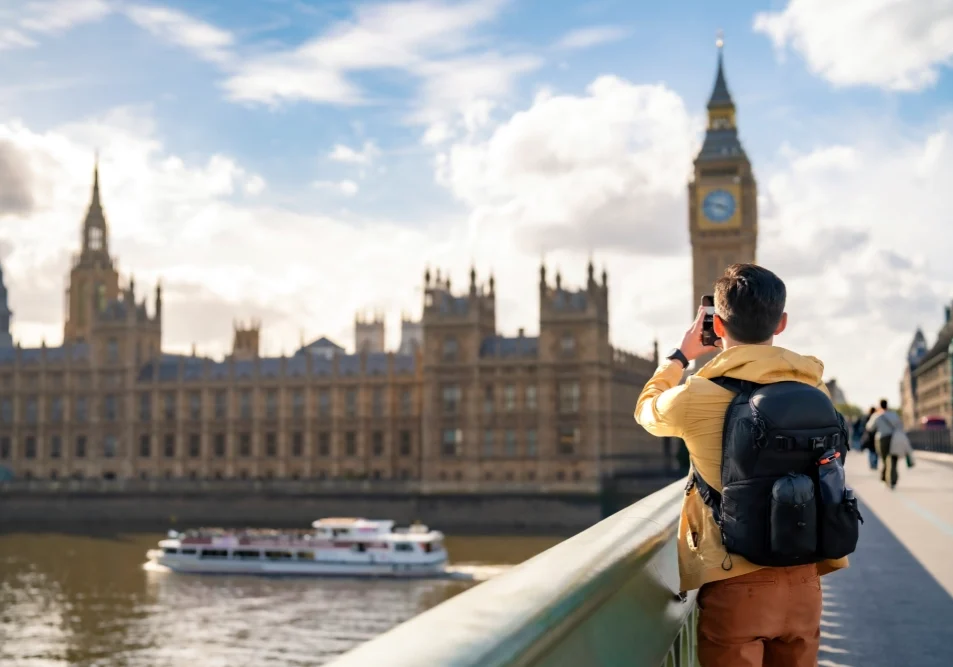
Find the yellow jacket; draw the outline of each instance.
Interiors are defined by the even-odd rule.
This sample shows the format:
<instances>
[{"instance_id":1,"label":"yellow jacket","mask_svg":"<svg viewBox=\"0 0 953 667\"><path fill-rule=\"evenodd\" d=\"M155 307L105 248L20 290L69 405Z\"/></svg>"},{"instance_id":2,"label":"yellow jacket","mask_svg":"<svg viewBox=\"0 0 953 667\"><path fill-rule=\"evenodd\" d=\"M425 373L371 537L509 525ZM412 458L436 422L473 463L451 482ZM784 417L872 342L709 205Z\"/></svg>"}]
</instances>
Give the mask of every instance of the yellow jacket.
<instances>
[{"instance_id":1,"label":"yellow jacket","mask_svg":"<svg viewBox=\"0 0 953 667\"><path fill-rule=\"evenodd\" d=\"M667 361L662 363L639 396L635 412L636 421L652 435L677 437L685 440L693 469L714 489L721 493L722 432L725 414L733 393L708 380L723 376L764 384L781 381L797 381L813 385L827 393L822 377L823 365L818 359L797 354L779 347L763 345L743 345L723 351L680 386L683 371L680 363ZM681 589L685 591L697 589L706 583L742 575L761 568L734 554L729 557L722 543L719 529L697 490L693 488L683 501L678 533L678 552ZM823 575L847 566L847 558L819 563L818 572Z\"/></svg>"}]
</instances>

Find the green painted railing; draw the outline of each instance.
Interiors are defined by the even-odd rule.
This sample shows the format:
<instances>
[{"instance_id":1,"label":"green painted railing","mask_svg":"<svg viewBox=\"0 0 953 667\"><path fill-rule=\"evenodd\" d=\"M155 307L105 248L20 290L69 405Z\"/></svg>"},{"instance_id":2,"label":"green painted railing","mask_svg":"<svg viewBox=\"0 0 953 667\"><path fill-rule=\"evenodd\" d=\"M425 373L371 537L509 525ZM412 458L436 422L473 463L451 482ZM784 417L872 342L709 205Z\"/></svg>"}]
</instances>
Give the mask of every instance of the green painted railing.
<instances>
[{"instance_id":1,"label":"green painted railing","mask_svg":"<svg viewBox=\"0 0 953 667\"><path fill-rule=\"evenodd\" d=\"M675 540L684 482L676 482L530 560L463 593L372 640L331 663L332 667L421 667L695 667L695 594L679 595Z\"/></svg>"}]
</instances>

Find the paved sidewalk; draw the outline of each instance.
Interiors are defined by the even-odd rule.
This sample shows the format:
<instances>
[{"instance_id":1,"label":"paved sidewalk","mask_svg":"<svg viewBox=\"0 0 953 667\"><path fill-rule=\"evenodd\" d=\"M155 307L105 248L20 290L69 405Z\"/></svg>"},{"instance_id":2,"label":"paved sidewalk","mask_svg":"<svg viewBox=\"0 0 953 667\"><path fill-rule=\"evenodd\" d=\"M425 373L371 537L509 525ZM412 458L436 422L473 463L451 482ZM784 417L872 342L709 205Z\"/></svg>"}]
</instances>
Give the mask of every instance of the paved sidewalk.
<instances>
[{"instance_id":1,"label":"paved sidewalk","mask_svg":"<svg viewBox=\"0 0 953 667\"><path fill-rule=\"evenodd\" d=\"M854 487L862 501L861 509L865 519L857 552L851 556L851 568L824 577L824 612L819 667L950 667L953 663L953 642L947 633L953 614L953 469L941 463L918 459L914 469L901 468L899 485L893 492L879 481L879 474L868 469L865 455L855 451L848 458L848 484Z\"/></svg>"}]
</instances>

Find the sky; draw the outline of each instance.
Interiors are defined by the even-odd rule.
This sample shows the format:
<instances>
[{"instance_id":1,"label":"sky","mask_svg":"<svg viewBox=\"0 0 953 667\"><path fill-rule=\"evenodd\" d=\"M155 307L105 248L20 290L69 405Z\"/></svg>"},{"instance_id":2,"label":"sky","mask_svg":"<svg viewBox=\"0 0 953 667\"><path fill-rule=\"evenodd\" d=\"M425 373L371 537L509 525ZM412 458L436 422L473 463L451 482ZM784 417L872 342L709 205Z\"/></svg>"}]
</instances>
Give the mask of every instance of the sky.
<instances>
[{"instance_id":1,"label":"sky","mask_svg":"<svg viewBox=\"0 0 953 667\"><path fill-rule=\"evenodd\" d=\"M390 346L397 346L401 315L420 316L424 270L439 270L462 288L473 265L481 282L496 277L498 326L503 334L538 330L538 272L541 261L568 286L583 285L589 258L609 273L611 339L619 347L648 356L656 337L663 351L678 344L692 312L687 186L704 131L705 105L716 75L715 32L724 30L726 79L737 106L740 135L760 188L758 262L780 274L788 286L790 327L776 343L821 358L853 403L897 397L905 352L918 325L932 343L953 293L953 0L739 0L735 1L533 0L172 0L155 4L124 0L0 0L0 255L17 339L24 347L61 342L66 281L88 200L96 151L113 255L143 297L162 280L165 349L220 356L229 349L235 319L261 318L264 354L288 353L322 334L351 345L356 311L384 310Z\"/></svg>"}]
</instances>

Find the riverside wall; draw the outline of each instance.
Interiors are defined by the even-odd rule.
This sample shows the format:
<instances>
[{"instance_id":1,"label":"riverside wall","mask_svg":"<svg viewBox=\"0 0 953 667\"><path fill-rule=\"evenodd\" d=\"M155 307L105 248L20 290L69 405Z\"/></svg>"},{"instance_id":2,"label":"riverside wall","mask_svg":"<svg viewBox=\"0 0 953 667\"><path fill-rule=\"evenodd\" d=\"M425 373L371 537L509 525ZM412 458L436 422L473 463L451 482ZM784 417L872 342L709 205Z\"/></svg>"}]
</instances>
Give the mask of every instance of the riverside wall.
<instances>
[{"instance_id":1,"label":"riverside wall","mask_svg":"<svg viewBox=\"0 0 953 667\"><path fill-rule=\"evenodd\" d=\"M290 483L223 485L168 483L155 482L147 484L81 482L0 484L0 531L84 529L108 526L136 527L145 530L164 530L205 525L240 526L307 527L316 518L332 516L357 516L392 519L403 525L418 520L450 533L508 533L573 534L594 524L607 515L662 486L667 480L649 480L623 494L613 493L607 505L607 495L601 488L584 491L532 491L515 489L482 492L422 489L414 485L377 487L368 484L343 487L319 487Z\"/></svg>"}]
</instances>

